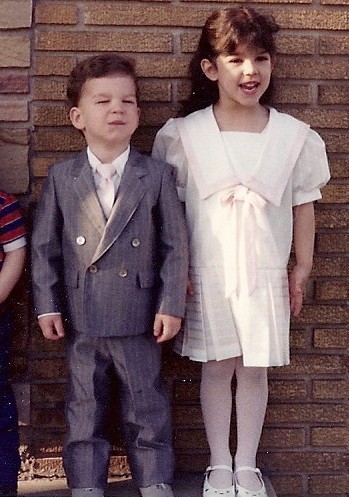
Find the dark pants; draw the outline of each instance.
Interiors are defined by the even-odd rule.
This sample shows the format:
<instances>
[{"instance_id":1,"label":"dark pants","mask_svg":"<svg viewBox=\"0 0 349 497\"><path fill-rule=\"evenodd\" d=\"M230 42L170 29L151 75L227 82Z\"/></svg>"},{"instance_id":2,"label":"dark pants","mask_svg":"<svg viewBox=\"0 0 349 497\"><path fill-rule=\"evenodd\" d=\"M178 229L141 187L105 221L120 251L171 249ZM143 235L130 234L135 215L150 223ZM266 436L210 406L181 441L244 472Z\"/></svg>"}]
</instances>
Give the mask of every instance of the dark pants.
<instances>
[{"instance_id":1,"label":"dark pants","mask_svg":"<svg viewBox=\"0 0 349 497\"><path fill-rule=\"evenodd\" d=\"M67 339L68 347L67 351L69 374L69 385L67 405L68 434L63 455L64 465L70 488L104 488L107 482L110 446L107 422L111 399L111 376L116 375L119 385L121 412L125 443L133 478L139 487L145 487L158 483L170 483L173 476L172 426L169 398L161 374L161 349L152 336L143 335L113 338L93 338L82 335L76 335Z\"/></svg>"},{"instance_id":2,"label":"dark pants","mask_svg":"<svg viewBox=\"0 0 349 497\"><path fill-rule=\"evenodd\" d=\"M11 387L9 383L9 365L10 343L11 326L9 312L5 310L0 309L0 489L17 489L18 472L20 467L19 446L19 435L17 409L14 395Z\"/></svg>"}]
</instances>

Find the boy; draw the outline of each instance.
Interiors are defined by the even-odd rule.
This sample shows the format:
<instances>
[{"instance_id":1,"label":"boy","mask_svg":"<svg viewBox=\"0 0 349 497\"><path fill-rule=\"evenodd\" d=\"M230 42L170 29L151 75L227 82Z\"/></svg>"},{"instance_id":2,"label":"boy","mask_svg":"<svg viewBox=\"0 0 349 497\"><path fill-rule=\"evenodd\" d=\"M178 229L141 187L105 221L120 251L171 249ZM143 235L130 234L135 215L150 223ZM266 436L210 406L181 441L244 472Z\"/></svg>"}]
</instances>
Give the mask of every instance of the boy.
<instances>
[{"instance_id":1,"label":"boy","mask_svg":"<svg viewBox=\"0 0 349 497\"><path fill-rule=\"evenodd\" d=\"M19 279L24 267L26 248L25 228L16 197L0 190L0 443L0 496L17 496L17 479L20 466L19 450L19 439L16 402L9 381L9 356L11 325L9 310L6 302L10 293Z\"/></svg>"},{"instance_id":2,"label":"boy","mask_svg":"<svg viewBox=\"0 0 349 497\"><path fill-rule=\"evenodd\" d=\"M57 340L66 335L69 384L67 404L68 433L63 456L64 466L73 497L102 497L107 480L110 445L106 435L106 413L109 400L108 389L111 371L115 372L120 384L124 436L132 473L143 497L172 497L173 456L169 402L160 372L160 344L177 334L184 314L187 273L187 236L182 207L177 196L171 167L140 154L130 144L130 140L139 123L137 79L132 62L114 54L94 56L80 62L72 72L67 87L71 122L85 137L88 148L75 157L51 168L39 203L33 235L33 280L35 305L41 330L47 339ZM112 173L104 174L107 168L112 168Z\"/></svg>"}]
</instances>

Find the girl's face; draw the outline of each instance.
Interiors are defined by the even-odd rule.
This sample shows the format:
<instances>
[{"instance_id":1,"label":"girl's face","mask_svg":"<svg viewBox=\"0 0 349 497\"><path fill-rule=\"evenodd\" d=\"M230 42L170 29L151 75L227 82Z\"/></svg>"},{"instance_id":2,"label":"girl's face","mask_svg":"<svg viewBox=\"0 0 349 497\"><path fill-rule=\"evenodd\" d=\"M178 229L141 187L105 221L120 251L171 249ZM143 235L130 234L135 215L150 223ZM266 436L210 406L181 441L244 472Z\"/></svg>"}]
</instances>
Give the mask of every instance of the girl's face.
<instances>
[{"instance_id":1,"label":"girl's face","mask_svg":"<svg viewBox=\"0 0 349 497\"><path fill-rule=\"evenodd\" d=\"M201 65L203 71L208 78L213 81L217 81L219 92L219 102L221 105L251 107L257 106L262 95L268 88L273 67L273 59L268 52L261 48L245 44L238 44L235 52L228 55L219 55L214 63L206 59L202 60Z\"/></svg>"}]
</instances>

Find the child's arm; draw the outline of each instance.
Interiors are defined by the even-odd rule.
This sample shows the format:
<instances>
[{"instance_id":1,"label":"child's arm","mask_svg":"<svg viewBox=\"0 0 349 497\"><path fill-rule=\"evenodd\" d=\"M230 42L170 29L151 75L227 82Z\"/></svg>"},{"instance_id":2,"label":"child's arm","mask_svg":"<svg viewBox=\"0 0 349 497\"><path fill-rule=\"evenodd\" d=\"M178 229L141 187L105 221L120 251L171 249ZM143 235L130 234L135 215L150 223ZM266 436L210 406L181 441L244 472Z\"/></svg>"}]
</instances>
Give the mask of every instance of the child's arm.
<instances>
[{"instance_id":1,"label":"child's arm","mask_svg":"<svg viewBox=\"0 0 349 497\"><path fill-rule=\"evenodd\" d=\"M18 281L24 268L26 249L24 246L5 253L5 257L2 268L0 274L0 303L3 303L7 298Z\"/></svg>"},{"instance_id":2,"label":"child's arm","mask_svg":"<svg viewBox=\"0 0 349 497\"><path fill-rule=\"evenodd\" d=\"M181 325L181 318L173 316L162 314L157 313L155 317L154 324L153 329L154 327L154 335L158 343L162 343L171 339L176 336L180 329Z\"/></svg>"},{"instance_id":3,"label":"child's arm","mask_svg":"<svg viewBox=\"0 0 349 497\"><path fill-rule=\"evenodd\" d=\"M315 228L315 219L313 201L294 207L294 243L296 260L296 264L289 278L290 300L290 305L291 311L295 316L299 315L302 308L303 301L303 297L305 290L307 281L311 271L313 259Z\"/></svg>"}]
</instances>

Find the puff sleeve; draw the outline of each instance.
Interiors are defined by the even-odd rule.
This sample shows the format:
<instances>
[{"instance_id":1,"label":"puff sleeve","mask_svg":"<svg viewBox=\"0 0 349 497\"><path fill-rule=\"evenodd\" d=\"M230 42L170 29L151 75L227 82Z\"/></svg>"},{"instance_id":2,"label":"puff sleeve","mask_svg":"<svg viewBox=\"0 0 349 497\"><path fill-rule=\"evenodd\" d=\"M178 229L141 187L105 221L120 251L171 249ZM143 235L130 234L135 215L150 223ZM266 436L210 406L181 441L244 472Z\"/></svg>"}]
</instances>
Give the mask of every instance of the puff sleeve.
<instances>
[{"instance_id":1,"label":"puff sleeve","mask_svg":"<svg viewBox=\"0 0 349 497\"><path fill-rule=\"evenodd\" d=\"M304 145L293 171L292 179L293 197L292 201L294 206L317 200L321 198L320 189L330 180L330 175L327 157L325 148L325 144L321 137L314 130L310 130Z\"/></svg>"},{"instance_id":2,"label":"puff sleeve","mask_svg":"<svg viewBox=\"0 0 349 497\"><path fill-rule=\"evenodd\" d=\"M175 168L177 189L180 200L183 202L185 201L188 172L188 165L187 160L178 130L175 119L171 118L165 124L158 132L153 145L152 156L156 159L169 163Z\"/></svg>"}]
</instances>

